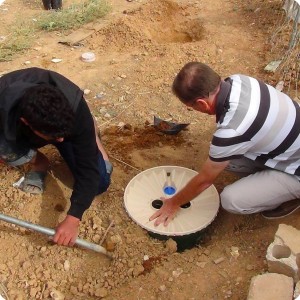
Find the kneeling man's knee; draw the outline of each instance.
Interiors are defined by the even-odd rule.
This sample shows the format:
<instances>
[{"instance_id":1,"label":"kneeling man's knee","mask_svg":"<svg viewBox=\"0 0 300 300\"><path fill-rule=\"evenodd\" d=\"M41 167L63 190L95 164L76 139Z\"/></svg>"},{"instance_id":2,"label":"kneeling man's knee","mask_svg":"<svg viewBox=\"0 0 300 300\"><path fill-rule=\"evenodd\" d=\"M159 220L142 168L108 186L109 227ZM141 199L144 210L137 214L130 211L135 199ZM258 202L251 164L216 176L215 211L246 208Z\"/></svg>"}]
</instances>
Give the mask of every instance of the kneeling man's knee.
<instances>
[{"instance_id":1,"label":"kneeling man's knee","mask_svg":"<svg viewBox=\"0 0 300 300\"><path fill-rule=\"evenodd\" d=\"M110 184L110 179L105 178L103 179L102 179L99 185L98 191L98 195L103 193L106 192Z\"/></svg>"},{"instance_id":2,"label":"kneeling man's knee","mask_svg":"<svg viewBox=\"0 0 300 300\"><path fill-rule=\"evenodd\" d=\"M226 186L220 196L222 208L232 213L239 214L247 213L241 202L241 195L238 195L230 186Z\"/></svg>"},{"instance_id":3,"label":"kneeling man's knee","mask_svg":"<svg viewBox=\"0 0 300 300\"><path fill-rule=\"evenodd\" d=\"M102 194L102 193L106 192L109 186L111 181L110 176L110 174L108 173L104 174L106 175L100 176L100 181L98 189L98 195Z\"/></svg>"}]
</instances>

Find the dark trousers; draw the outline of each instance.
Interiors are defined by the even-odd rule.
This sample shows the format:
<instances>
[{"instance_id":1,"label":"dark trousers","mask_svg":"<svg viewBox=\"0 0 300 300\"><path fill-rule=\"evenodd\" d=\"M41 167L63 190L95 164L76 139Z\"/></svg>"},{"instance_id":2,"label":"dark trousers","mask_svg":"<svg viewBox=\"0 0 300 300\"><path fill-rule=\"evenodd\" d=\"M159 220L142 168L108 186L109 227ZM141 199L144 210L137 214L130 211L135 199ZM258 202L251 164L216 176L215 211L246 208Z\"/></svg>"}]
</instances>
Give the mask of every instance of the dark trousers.
<instances>
[{"instance_id":1,"label":"dark trousers","mask_svg":"<svg viewBox=\"0 0 300 300\"><path fill-rule=\"evenodd\" d=\"M71 143L67 142L62 142L64 143L58 143L53 145L58 149L58 150L60 154L63 158L67 164L75 178L75 174L76 163L73 148ZM107 190L110 184L111 178L110 180L111 174L107 172L106 165L102 155L100 151L98 151L98 163L99 179L98 194L101 194Z\"/></svg>"}]
</instances>

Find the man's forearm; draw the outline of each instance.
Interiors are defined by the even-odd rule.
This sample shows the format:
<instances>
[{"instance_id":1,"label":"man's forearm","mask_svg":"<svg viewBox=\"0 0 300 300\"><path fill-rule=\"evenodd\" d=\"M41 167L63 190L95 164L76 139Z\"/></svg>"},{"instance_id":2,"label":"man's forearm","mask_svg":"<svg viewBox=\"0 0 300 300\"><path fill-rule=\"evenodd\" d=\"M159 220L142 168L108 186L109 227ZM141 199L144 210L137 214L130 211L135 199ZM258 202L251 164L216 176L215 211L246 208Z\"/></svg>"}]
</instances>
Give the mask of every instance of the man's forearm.
<instances>
[{"instance_id":1,"label":"man's forearm","mask_svg":"<svg viewBox=\"0 0 300 300\"><path fill-rule=\"evenodd\" d=\"M172 202L178 206L180 206L187 203L191 201L196 197L202 192L209 187L212 183L205 180L204 180L202 175L198 174L188 182L188 184L175 195L171 199Z\"/></svg>"},{"instance_id":2,"label":"man's forearm","mask_svg":"<svg viewBox=\"0 0 300 300\"><path fill-rule=\"evenodd\" d=\"M229 161L225 161L220 163L215 163L208 159L203 165L203 166L198 174L189 181L186 186L175 195L171 199L173 203L179 206L187 203L191 201L207 188L212 185L214 181L217 177L224 169L228 165Z\"/></svg>"}]
</instances>

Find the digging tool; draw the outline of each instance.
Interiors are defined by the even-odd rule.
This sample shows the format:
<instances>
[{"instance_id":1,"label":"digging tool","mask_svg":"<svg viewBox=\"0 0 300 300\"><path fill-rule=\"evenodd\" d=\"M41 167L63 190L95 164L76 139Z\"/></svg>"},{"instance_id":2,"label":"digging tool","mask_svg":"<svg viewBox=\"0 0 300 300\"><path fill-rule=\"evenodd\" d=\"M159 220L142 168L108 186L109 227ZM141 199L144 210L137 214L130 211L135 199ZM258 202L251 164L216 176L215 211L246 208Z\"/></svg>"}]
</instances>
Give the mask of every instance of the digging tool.
<instances>
[{"instance_id":1,"label":"digging tool","mask_svg":"<svg viewBox=\"0 0 300 300\"><path fill-rule=\"evenodd\" d=\"M0 213L0 220L4 221L20 226L45 234L49 236L54 236L55 232L55 230L35 224L15 218ZM111 254L104 248L102 246L92 243L86 241L79 238L75 239L75 244L84 248L98 252L103 254L111 258L112 258Z\"/></svg>"}]
</instances>

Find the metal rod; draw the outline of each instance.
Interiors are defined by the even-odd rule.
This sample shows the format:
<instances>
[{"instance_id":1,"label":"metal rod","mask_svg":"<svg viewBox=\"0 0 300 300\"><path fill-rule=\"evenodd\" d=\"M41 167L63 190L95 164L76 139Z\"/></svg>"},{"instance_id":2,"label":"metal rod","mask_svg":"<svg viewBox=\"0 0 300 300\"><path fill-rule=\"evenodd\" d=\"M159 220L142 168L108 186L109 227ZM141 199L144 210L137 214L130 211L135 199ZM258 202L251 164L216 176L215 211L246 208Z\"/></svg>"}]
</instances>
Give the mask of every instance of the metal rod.
<instances>
[{"instance_id":1,"label":"metal rod","mask_svg":"<svg viewBox=\"0 0 300 300\"><path fill-rule=\"evenodd\" d=\"M45 234L49 236L54 236L55 232L55 230L35 224L15 218L0 213L0 220L1 220L17 225L36 231ZM110 253L103 247L99 245L92 243L86 241L79 238L75 239L75 244L84 248L98 252L103 254L111 258L112 257Z\"/></svg>"}]
</instances>

